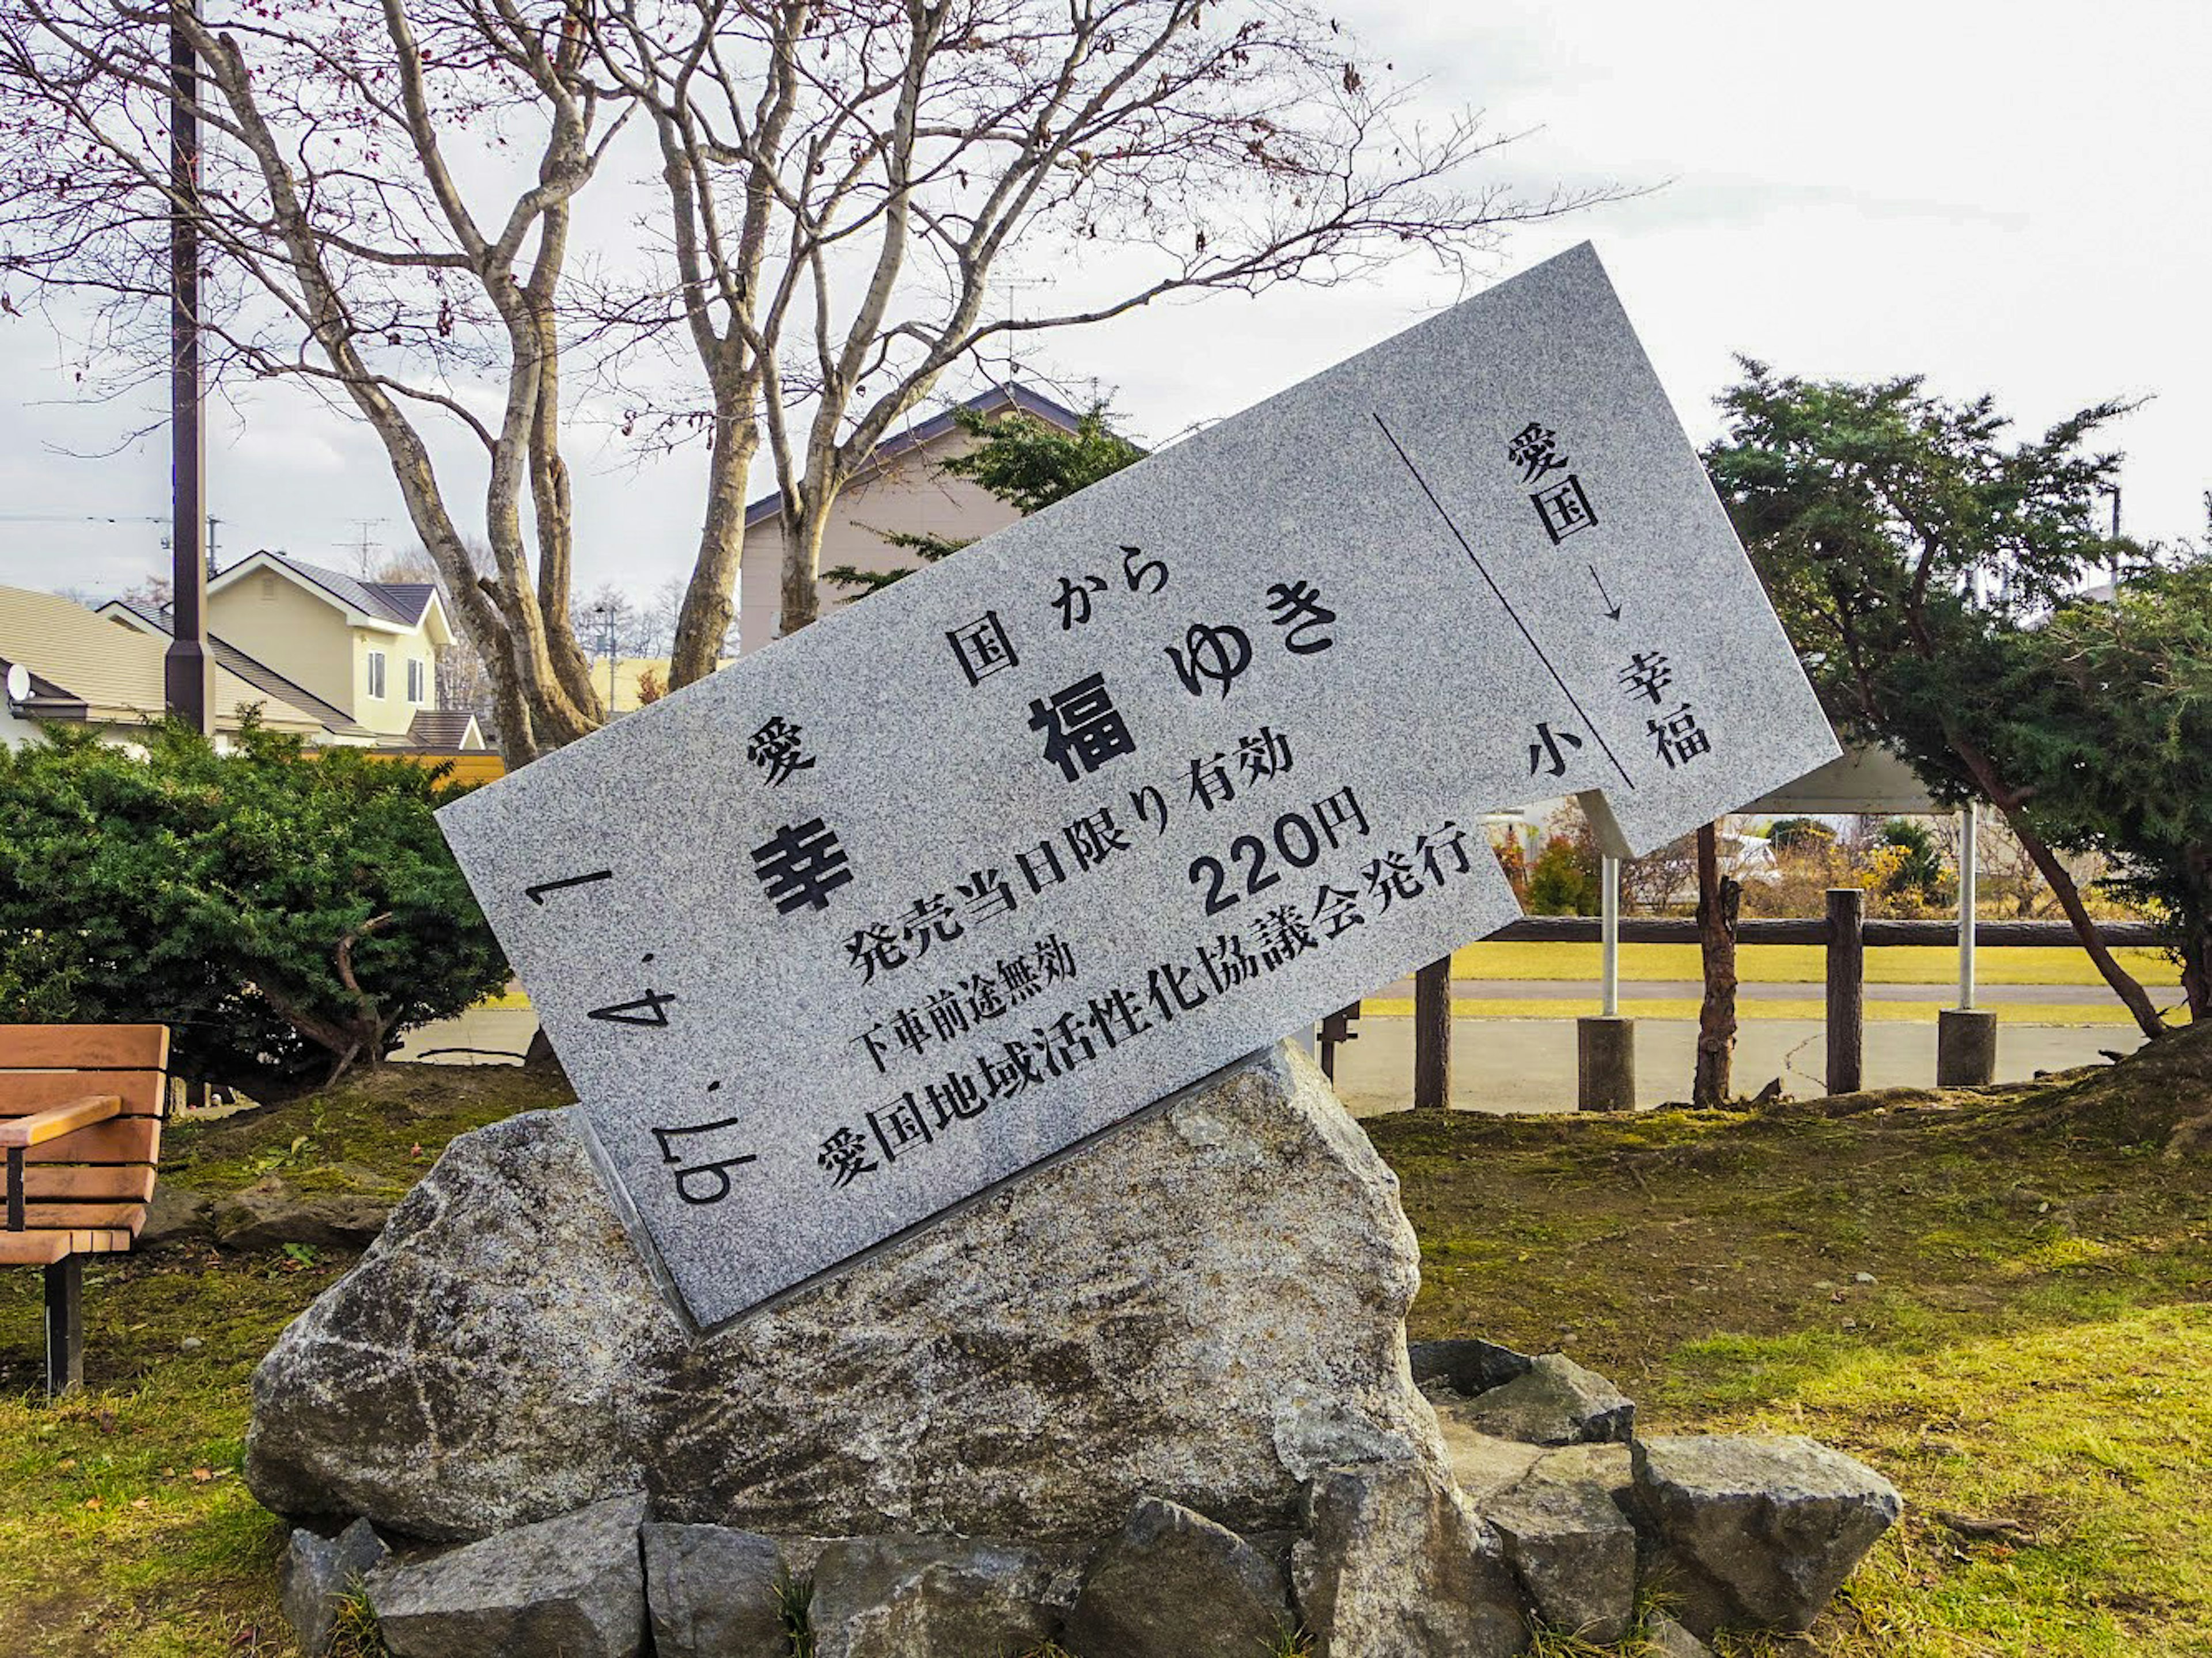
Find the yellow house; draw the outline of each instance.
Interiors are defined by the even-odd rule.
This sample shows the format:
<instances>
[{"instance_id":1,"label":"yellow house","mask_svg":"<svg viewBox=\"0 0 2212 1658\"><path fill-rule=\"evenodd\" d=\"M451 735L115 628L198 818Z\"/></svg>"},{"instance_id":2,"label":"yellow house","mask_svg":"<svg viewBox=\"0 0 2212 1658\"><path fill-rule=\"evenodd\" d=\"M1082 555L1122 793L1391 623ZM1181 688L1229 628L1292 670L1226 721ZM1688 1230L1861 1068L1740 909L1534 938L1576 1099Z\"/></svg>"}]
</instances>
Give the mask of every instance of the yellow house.
<instances>
[{"instance_id":1,"label":"yellow house","mask_svg":"<svg viewBox=\"0 0 2212 1658\"><path fill-rule=\"evenodd\" d=\"M880 531L892 531L961 540L978 538L1014 522L1017 510L967 479L945 475L939 464L975 446L976 440L959 427L949 410L918 422L881 445L838 498L833 521L825 532L818 568L848 566L868 572L916 564L914 554L884 543ZM772 493L749 505L740 570L739 648L746 655L781 635L781 497ZM1019 411L1073 432L1080 422L1075 411L1018 383L1007 383L969 400L963 407L988 416ZM857 594L817 581L818 612L827 614Z\"/></svg>"},{"instance_id":2,"label":"yellow house","mask_svg":"<svg viewBox=\"0 0 2212 1658\"><path fill-rule=\"evenodd\" d=\"M206 622L209 634L339 711L378 747L481 750L485 741L471 715L438 708L435 668L438 651L453 643L453 630L435 587L427 583L367 581L283 555L259 550L209 580ZM105 613L125 621L112 604Z\"/></svg>"}]
</instances>

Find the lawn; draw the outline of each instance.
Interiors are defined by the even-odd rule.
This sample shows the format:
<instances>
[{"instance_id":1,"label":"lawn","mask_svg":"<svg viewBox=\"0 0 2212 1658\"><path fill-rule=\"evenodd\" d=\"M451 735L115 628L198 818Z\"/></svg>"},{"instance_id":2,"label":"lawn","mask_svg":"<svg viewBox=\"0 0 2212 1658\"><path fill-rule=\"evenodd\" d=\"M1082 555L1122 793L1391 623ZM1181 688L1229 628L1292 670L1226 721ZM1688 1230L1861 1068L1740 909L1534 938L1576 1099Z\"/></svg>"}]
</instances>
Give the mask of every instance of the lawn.
<instances>
[{"instance_id":1,"label":"lawn","mask_svg":"<svg viewBox=\"0 0 2212 1658\"><path fill-rule=\"evenodd\" d=\"M2055 1114L2021 1089L1966 1104L1843 1116L1679 1113L1620 1120L1383 1119L1370 1127L1401 1178L1425 1259L1414 1335L1481 1333L1532 1349L1564 1348L1622 1383L1654 1430L1781 1428L1814 1433L1872 1461L1905 1490L1910 1513L1802 1653L1826 1658L2212 1654L2212 1523L2201 1494L2212 1430L2212 1158L2166 1162L2144 1137L2183 1109L2212 1110L2212 1086L2196 1071L2160 1076L2103 1114ZM242 1258L187 1247L93 1268L88 1276L90 1391L55 1408L36 1397L37 1275L0 1273L0 1653L13 1658L280 1658L295 1651L276 1612L271 1570L281 1533L239 1483L248 1375L280 1327L348 1265L306 1252ZM170 1176L211 1191L273 1171L298 1185L393 1191L414 1178L452 1133L546 1099L544 1084L517 1071L406 1067L252 1118L173 1130ZM2014 1521L2009 1542L1966 1540L1937 1515Z\"/></svg>"}]
</instances>

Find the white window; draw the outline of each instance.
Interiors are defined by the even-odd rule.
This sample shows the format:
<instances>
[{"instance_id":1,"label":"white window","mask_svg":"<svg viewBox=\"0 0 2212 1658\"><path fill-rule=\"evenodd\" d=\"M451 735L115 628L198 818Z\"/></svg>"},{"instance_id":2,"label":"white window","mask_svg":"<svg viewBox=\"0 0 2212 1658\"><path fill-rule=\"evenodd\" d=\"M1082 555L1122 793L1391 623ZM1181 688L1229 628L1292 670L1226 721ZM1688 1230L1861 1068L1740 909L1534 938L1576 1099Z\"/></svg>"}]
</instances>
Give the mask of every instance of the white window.
<instances>
[{"instance_id":1,"label":"white window","mask_svg":"<svg viewBox=\"0 0 2212 1658\"><path fill-rule=\"evenodd\" d=\"M410 703L419 704L427 701L426 687L426 664L422 659L410 658L407 664L407 699Z\"/></svg>"},{"instance_id":2,"label":"white window","mask_svg":"<svg viewBox=\"0 0 2212 1658\"><path fill-rule=\"evenodd\" d=\"M367 655L367 695L371 698L380 699L386 696L386 653L381 651L369 651Z\"/></svg>"}]
</instances>

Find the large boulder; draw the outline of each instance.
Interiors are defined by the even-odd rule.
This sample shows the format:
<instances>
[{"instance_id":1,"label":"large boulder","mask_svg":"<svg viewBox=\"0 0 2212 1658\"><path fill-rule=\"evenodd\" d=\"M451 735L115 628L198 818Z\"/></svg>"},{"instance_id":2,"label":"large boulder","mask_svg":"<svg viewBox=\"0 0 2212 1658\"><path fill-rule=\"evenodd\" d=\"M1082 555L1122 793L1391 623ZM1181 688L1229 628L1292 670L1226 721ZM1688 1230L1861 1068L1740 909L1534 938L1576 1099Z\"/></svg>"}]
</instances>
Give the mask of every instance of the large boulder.
<instances>
[{"instance_id":1,"label":"large boulder","mask_svg":"<svg viewBox=\"0 0 2212 1658\"><path fill-rule=\"evenodd\" d=\"M647 1613L639 1540L644 1503L633 1496L595 1504L581 1511L463 1546L423 1559L387 1564L369 1576L365 1590L392 1658L640 1658L647 1644Z\"/></svg>"},{"instance_id":2,"label":"large boulder","mask_svg":"<svg viewBox=\"0 0 2212 1658\"><path fill-rule=\"evenodd\" d=\"M921 1532L1008 1537L1072 1555L1118 1529L1139 1497L1163 1496L1245 1533L1293 1527L1312 1477L1332 1467L1397 1459L1433 1480L1445 1479L1435 1417L1410 1376L1401 1321L1418 1284L1418 1250L1392 1175L1302 1052L1283 1044L1225 1069L1062 1161L1019 1179L770 1310L695 1339L664 1303L611 1205L573 1108L511 1118L454 1141L360 1264L288 1329L255 1376L246 1478L262 1502L289 1515L368 1515L384 1528L432 1540L476 1537L642 1489L659 1518L820 1537Z\"/></svg>"},{"instance_id":3,"label":"large boulder","mask_svg":"<svg viewBox=\"0 0 2212 1658\"><path fill-rule=\"evenodd\" d=\"M1682 1599L1680 1618L1697 1635L1707 1637L1718 1627L1806 1631L1859 1561L1902 1511L1899 1493L1882 1476L1846 1455L1805 1437L1654 1436L1637 1440L1632 1448L1634 1497L1646 1533L1656 1543L1658 1568Z\"/></svg>"}]
</instances>

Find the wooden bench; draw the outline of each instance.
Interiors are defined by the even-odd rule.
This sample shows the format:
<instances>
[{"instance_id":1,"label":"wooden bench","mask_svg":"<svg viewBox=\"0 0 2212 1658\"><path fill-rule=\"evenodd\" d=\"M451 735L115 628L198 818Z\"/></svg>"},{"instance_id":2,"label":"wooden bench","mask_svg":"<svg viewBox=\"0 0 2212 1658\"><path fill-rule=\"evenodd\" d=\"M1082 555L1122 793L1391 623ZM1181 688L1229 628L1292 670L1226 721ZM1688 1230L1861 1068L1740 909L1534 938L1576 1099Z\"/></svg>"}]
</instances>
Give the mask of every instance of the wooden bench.
<instances>
[{"instance_id":1,"label":"wooden bench","mask_svg":"<svg viewBox=\"0 0 2212 1658\"><path fill-rule=\"evenodd\" d=\"M82 1384L82 1261L87 1254L126 1252L142 1227L155 1187L167 1088L168 1030L161 1025L0 1025L0 1145L6 1156L5 1230L0 1232L0 1265L37 1265L44 1267L47 1387L51 1397Z\"/></svg>"}]
</instances>

